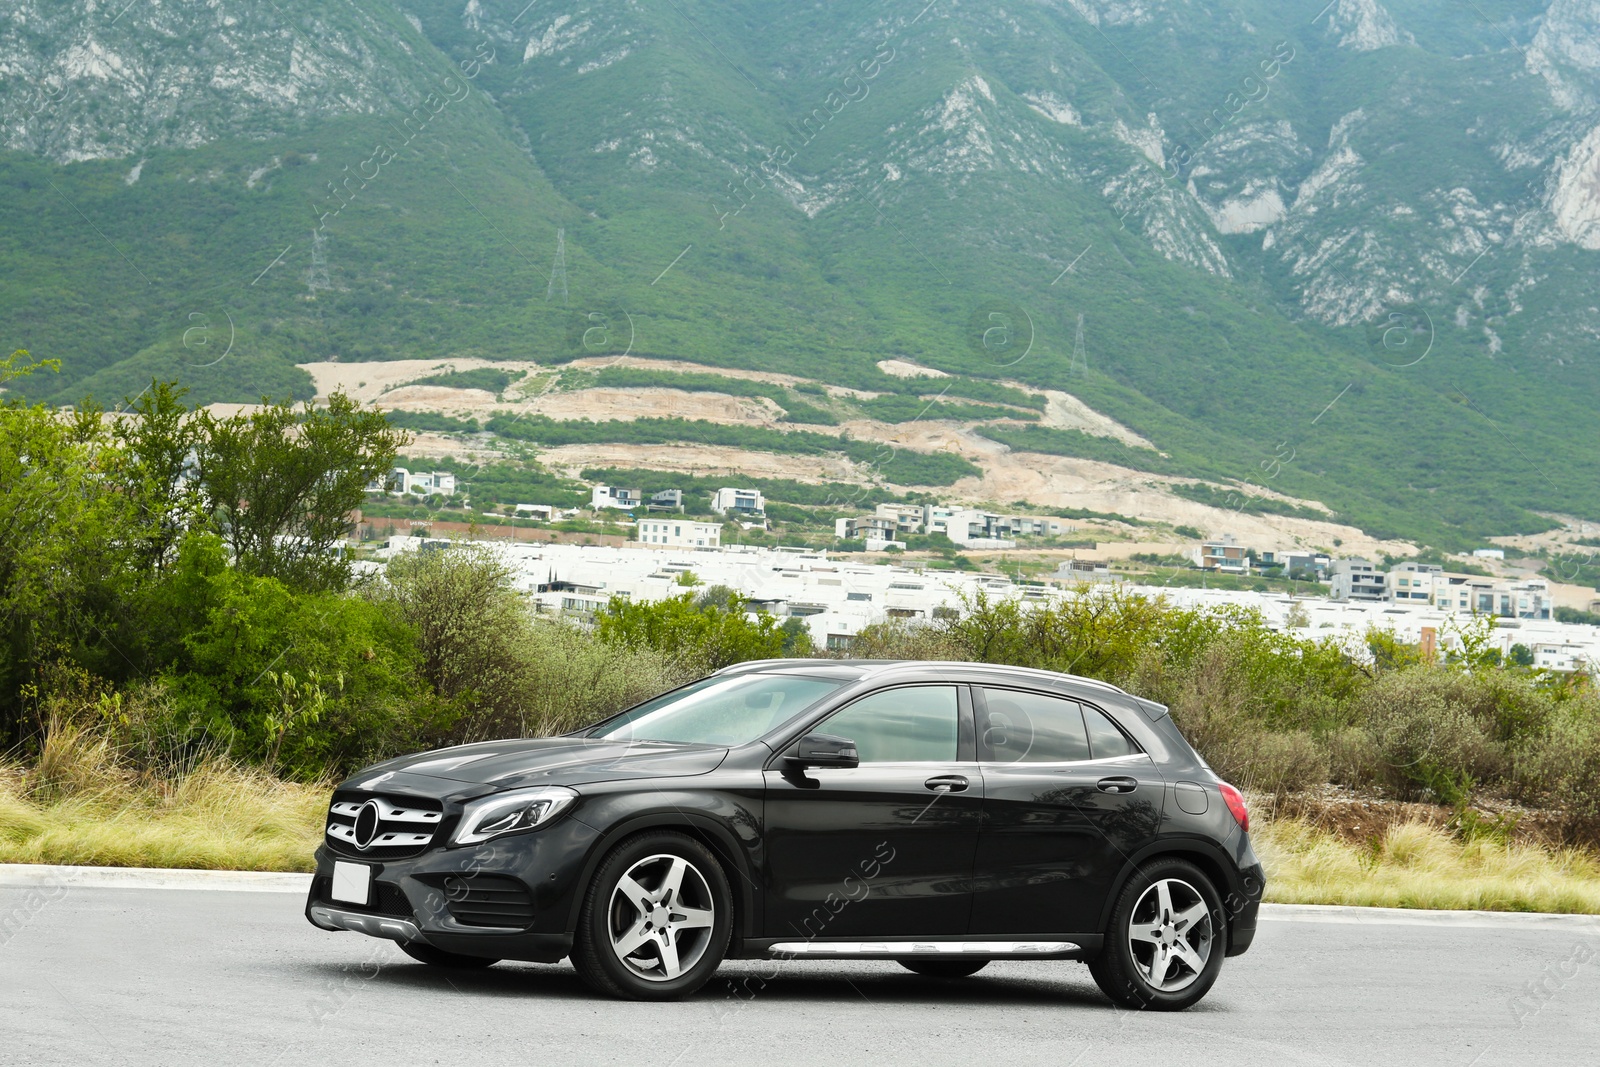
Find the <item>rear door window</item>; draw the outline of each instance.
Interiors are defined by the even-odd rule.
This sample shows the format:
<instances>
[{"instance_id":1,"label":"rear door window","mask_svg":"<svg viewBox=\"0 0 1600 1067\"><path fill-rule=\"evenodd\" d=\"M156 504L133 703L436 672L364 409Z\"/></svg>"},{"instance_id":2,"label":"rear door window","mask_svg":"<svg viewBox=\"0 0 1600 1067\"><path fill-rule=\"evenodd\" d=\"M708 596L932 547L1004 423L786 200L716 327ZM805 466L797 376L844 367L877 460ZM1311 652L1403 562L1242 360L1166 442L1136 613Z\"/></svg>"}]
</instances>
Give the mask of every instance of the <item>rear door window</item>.
<instances>
[{"instance_id":1,"label":"rear door window","mask_svg":"<svg viewBox=\"0 0 1600 1067\"><path fill-rule=\"evenodd\" d=\"M1076 701L1030 692L985 687L978 725L980 759L995 763L1050 763L1079 761L1091 759L1091 751L1080 706Z\"/></svg>"},{"instance_id":2,"label":"rear door window","mask_svg":"<svg viewBox=\"0 0 1600 1067\"><path fill-rule=\"evenodd\" d=\"M1141 751L1106 714L1095 708L1083 704L1082 709L1093 758L1100 759L1137 754Z\"/></svg>"}]
</instances>

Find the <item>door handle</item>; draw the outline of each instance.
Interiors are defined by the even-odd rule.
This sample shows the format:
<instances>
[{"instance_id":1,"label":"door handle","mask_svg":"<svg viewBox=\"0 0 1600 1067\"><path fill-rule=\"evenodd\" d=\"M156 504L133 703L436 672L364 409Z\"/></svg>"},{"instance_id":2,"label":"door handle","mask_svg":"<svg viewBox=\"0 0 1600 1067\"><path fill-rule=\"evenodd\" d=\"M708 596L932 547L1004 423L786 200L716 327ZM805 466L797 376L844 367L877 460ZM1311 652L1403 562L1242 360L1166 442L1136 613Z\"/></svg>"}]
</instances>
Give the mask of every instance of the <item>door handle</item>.
<instances>
[{"instance_id":1,"label":"door handle","mask_svg":"<svg viewBox=\"0 0 1600 1067\"><path fill-rule=\"evenodd\" d=\"M932 777L925 781L925 786L929 789L938 792L959 792L968 789L969 782L966 777L959 775L944 775Z\"/></svg>"},{"instance_id":2,"label":"door handle","mask_svg":"<svg viewBox=\"0 0 1600 1067\"><path fill-rule=\"evenodd\" d=\"M1097 788L1103 792L1115 794L1124 794L1133 792L1137 789L1138 783L1136 779L1126 776L1113 776L1101 779L1097 783Z\"/></svg>"}]
</instances>

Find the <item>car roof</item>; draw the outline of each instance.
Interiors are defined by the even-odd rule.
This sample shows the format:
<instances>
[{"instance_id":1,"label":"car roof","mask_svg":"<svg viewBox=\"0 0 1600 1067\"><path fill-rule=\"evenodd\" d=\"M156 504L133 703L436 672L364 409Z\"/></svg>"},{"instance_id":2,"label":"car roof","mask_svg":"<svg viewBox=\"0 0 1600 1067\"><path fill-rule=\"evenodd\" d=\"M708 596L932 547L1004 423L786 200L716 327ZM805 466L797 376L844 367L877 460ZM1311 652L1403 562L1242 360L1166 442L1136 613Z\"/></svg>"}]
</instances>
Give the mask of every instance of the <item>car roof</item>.
<instances>
[{"instance_id":1,"label":"car roof","mask_svg":"<svg viewBox=\"0 0 1600 1067\"><path fill-rule=\"evenodd\" d=\"M716 673L725 675L777 670L806 670L807 674L820 669L836 672L851 672L859 679L878 678L889 680L900 674L920 675L932 671L944 674L959 672L973 678L996 681L1031 681L1052 686L1067 683L1123 694L1125 690L1102 680L1034 668L966 661L865 659L846 659L828 660L791 658L746 661L724 668Z\"/></svg>"}]
</instances>

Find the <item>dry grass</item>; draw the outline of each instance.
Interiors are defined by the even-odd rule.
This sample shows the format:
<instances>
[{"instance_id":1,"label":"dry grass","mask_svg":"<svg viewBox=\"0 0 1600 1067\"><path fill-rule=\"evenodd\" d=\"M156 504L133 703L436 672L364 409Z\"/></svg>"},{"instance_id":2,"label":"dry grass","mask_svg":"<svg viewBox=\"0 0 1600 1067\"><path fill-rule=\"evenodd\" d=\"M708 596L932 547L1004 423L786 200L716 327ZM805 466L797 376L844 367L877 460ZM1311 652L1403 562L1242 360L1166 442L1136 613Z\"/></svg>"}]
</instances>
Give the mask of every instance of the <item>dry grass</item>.
<instances>
[{"instance_id":1,"label":"dry grass","mask_svg":"<svg viewBox=\"0 0 1600 1067\"><path fill-rule=\"evenodd\" d=\"M98 772L84 761L73 760L71 781L10 765L0 767L0 862L307 872L320 838L329 787L297 785L216 759L185 773L162 779L138 778L102 765Z\"/></svg>"},{"instance_id":2,"label":"dry grass","mask_svg":"<svg viewBox=\"0 0 1600 1067\"><path fill-rule=\"evenodd\" d=\"M133 768L102 730L53 722L34 766L0 762L0 862L306 872L320 839L330 786L291 783L216 757L158 772ZM1446 830L1417 820L1395 823L1365 843L1353 843L1302 818L1262 820L1254 840L1268 872L1269 901L1449 909L1600 913L1600 860L1584 850L1550 848L1536 842L1505 843L1488 837L1464 842Z\"/></svg>"},{"instance_id":3,"label":"dry grass","mask_svg":"<svg viewBox=\"0 0 1600 1067\"><path fill-rule=\"evenodd\" d=\"M1591 853L1574 849L1554 849L1531 843L1509 844L1487 838L1463 841L1443 829L1415 822L1396 825L1367 845L1353 844L1299 819L1283 819L1260 826L1253 838L1267 872L1267 899L1276 902L1438 909L1600 914L1600 863Z\"/></svg>"}]
</instances>

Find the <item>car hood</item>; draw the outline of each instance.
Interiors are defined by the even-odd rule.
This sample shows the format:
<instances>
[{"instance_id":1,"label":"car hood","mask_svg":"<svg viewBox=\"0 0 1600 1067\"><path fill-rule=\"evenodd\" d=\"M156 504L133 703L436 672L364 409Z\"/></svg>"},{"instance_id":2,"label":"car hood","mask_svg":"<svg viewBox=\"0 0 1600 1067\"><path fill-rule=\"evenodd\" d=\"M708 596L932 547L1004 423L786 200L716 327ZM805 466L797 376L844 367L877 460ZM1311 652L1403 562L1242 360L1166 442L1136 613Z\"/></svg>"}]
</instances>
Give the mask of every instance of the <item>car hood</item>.
<instances>
[{"instance_id":1,"label":"car hood","mask_svg":"<svg viewBox=\"0 0 1600 1067\"><path fill-rule=\"evenodd\" d=\"M415 787L424 778L498 789L555 784L570 786L630 779L691 776L708 773L724 762L727 748L644 742L627 742L575 737L492 741L405 756L369 767L348 780L344 787L380 791L390 784L401 785L409 778Z\"/></svg>"}]
</instances>

